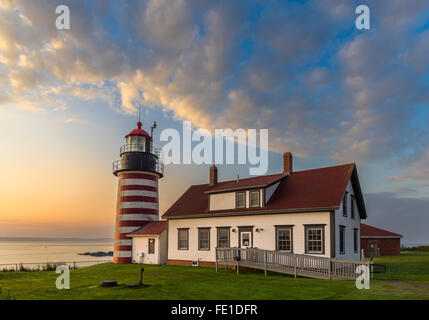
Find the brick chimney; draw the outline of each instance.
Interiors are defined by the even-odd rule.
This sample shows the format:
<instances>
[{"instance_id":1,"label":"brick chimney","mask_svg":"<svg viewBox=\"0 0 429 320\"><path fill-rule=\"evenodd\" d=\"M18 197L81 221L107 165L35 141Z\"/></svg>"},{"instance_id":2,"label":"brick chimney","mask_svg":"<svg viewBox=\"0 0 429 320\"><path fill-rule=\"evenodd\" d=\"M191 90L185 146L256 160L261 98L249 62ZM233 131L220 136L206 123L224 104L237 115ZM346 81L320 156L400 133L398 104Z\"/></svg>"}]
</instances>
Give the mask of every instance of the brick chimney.
<instances>
[{"instance_id":1,"label":"brick chimney","mask_svg":"<svg viewBox=\"0 0 429 320\"><path fill-rule=\"evenodd\" d=\"M210 184L211 186L215 185L218 181L218 171L217 167L213 165L213 166L210 167Z\"/></svg>"},{"instance_id":2,"label":"brick chimney","mask_svg":"<svg viewBox=\"0 0 429 320\"><path fill-rule=\"evenodd\" d=\"M287 174L291 173L293 168L292 165L292 154L289 152L285 152L283 156L284 162L284 169L283 173Z\"/></svg>"}]
</instances>

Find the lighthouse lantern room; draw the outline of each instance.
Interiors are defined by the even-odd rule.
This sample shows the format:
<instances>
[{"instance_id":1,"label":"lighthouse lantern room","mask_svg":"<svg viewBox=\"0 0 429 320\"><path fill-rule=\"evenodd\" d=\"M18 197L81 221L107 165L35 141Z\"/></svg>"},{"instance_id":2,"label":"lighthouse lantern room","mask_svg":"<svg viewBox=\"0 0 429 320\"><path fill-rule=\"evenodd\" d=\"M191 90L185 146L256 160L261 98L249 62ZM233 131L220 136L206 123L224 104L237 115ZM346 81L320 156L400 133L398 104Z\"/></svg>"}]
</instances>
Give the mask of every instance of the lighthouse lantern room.
<instances>
[{"instance_id":1,"label":"lighthouse lantern room","mask_svg":"<svg viewBox=\"0 0 429 320\"><path fill-rule=\"evenodd\" d=\"M114 263L132 263L132 239L126 235L145 226L154 221L159 221L158 198L158 179L163 177L163 166L160 150L153 147L153 130L156 126L156 121L151 128L151 135L142 128L142 123L139 121L136 129L132 130L126 137L126 144L120 148L120 160L113 162L113 174L118 177L118 192L116 214L116 225L114 249Z\"/></svg>"}]
</instances>

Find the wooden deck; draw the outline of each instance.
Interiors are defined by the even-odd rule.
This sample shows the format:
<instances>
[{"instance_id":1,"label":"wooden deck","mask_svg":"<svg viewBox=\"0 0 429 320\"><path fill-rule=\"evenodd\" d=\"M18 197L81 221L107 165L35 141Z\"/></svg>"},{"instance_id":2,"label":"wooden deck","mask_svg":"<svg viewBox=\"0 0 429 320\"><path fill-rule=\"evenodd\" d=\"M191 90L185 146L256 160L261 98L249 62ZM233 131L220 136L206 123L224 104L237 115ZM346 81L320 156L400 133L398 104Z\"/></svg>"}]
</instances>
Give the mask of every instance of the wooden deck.
<instances>
[{"instance_id":1,"label":"wooden deck","mask_svg":"<svg viewBox=\"0 0 429 320\"><path fill-rule=\"evenodd\" d=\"M365 265L369 266L369 262L342 260L306 255L250 248L249 249L237 248L216 248L216 272L220 265L235 267L239 274L240 266L243 267L264 270L266 276L268 271L276 272L304 277L324 279L346 279L355 280L359 275L355 269L360 265Z\"/></svg>"}]
</instances>

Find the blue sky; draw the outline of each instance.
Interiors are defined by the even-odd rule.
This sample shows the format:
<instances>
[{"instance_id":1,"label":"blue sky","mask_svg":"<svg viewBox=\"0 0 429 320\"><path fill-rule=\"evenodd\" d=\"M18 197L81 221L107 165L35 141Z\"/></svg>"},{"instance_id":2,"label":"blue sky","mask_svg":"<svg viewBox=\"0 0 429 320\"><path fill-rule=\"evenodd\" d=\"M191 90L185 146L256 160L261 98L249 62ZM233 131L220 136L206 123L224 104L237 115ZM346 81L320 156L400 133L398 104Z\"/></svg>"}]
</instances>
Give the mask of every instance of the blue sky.
<instances>
[{"instance_id":1,"label":"blue sky","mask_svg":"<svg viewBox=\"0 0 429 320\"><path fill-rule=\"evenodd\" d=\"M76 217L86 217L89 210L98 218L73 220L70 235L96 235L109 236L113 229L115 186L115 179L110 173L111 162L117 159L119 147L124 143L123 136L135 126L139 107L146 129L156 119L159 133L164 128L181 128L182 120L191 120L194 128L269 129L270 153L269 174L281 171L281 153L288 150L294 154L294 169L299 170L356 161L368 209L368 222L404 234L407 242L427 240L429 175L428 89L429 83L429 4L425 1L367 1L371 14L371 30L356 30L355 23L357 1L116 1L41 1L2 0L0 6L0 143L8 155L0 160L1 166L11 168L0 183L6 203L0 215L12 235L23 233L22 225L36 225L34 235L44 233L55 234L28 204L11 218L10 209L18 194L31 189L24 182L16 179L24 171L39 178L54 163L59 171L51 175L65 182L68 175L60 171L60 162L76 177L94 175L92 181L100 181L103 191L94 193L95 182L67 194L58 193L58 197L69 197L68 208L76 203ZM161 185L161 211L165 210L190 184L207 182L208 166L169 166ZM55 25L55 7L60 4L70 5L71 30L56 30ZM220 179L234 179L237 173L244 177L249 174L246 166L220 166ZM88 194L110 200L89 205L82 201ZM56 230L64 230L70 214L67 210L56 223ZM40 165L22 171L23 157ZM58 203L55 212L61 212L62 205ZM22 149L33 150L29 156ZM83 230L81 220L89 227Z\"/></svg>"}]
</instances>

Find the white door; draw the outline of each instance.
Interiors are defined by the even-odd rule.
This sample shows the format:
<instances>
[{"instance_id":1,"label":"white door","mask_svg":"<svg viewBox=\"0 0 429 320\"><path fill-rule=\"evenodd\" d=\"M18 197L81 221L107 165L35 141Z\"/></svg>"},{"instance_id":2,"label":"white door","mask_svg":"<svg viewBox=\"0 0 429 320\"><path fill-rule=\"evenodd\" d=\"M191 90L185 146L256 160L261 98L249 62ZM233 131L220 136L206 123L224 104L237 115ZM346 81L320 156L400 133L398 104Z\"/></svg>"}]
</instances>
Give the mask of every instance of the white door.
<instances>
[{"instance_id":1,"label":"white door","mask_svg":"<svg viewBox=\"0 0 429 320\"><path fill-rule=\"evenodd\" d=\"M240 238L241 244L241 248L250 248L252 244L252 232L247 231L243 231L242 233L241 231L241 240Z\"/></svg>"}]
</instances>

